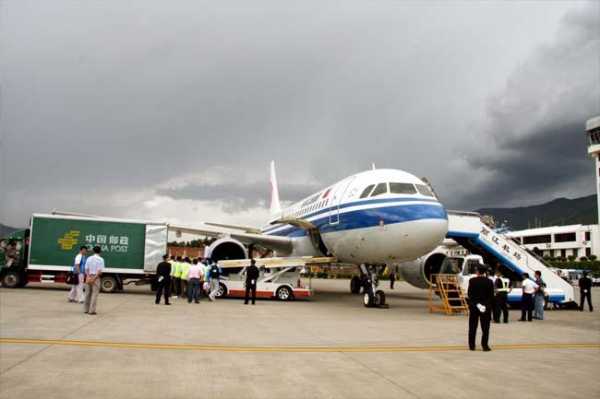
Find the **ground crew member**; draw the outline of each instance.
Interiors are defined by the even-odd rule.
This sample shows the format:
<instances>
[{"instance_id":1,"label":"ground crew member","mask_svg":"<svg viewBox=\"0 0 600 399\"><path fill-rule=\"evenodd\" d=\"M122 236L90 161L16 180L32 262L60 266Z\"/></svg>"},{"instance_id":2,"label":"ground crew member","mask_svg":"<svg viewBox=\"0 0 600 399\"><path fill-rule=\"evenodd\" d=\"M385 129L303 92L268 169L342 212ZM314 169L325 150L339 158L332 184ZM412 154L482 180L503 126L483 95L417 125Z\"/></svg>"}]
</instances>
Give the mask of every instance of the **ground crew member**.
<instances>
[{"instance_id":1,"label":"ground crew member","mask_svg":"<svg viewBox=\"0 0 600 399\"><path fill-rule=\"evenodd\" d=\"M10 240L8 245L5 251L5 265L6 267L10 267L14 264L16 265L18 262L19 252L17 246L17 242L14 240Z\"/></svg>"},{"instance_id":2,"label":"ground crew member","mask_svg":"<svg viewBox=\"0 0 600 399\"><path fill-rule=\"evenodd\" d=\"M158 264L156 272L158 285L157 290L155 303L159 305L161 297L164 291L165 305L170 305L169 301L171 286L171 272L172 266L168 261L167 263L168 256L164 254L162 262Z\"/></svg>"},{"instance_id":3,"label":"ground crew member","mask_svg":"<svg viewBox=\"0 0 600 399\"><path fill-rule=\"evenodd\" d=\"M78 255L75 257L74 264L72 271L75 276L77 283L73 285L68 295L69 302L74 302L83 303L84 299L84 294L85 266L87 251L87 246L81 246Z\"/></svg>"},{"instance_id":4,"label":"ground crew member","mask_svg":"<svg viewBox=\"0 0 600 399\"><path fill-rule=\"evenodd\" d=\"M182 260L181 256L177 256L175 263L174 261L172 265L173 273L173 281L174 291L175 293L174 298L178 298L181 294L181 266Z\"/></svg>"},{"instance_id":5,"label":"ground crew member","mask_svg":"<svg viewBox=\"0 0 600 399\"><path fill-rule=\"evenodd\" d=\"M534 297L534 307L533 318L540 320L544 319L545 292L546 285L544 281L542 280L542 276L541 271L535 271L535 282L538 286L538 288L535 292Z\"/></svg>"},{"instance_id":6,"label":"ground crew member","mask_svg":"<svg viewBox=\"0 0 600 399\"><path fill-rule=\"evenodd\" d=\"M584 272L583 277L579 279L580 297L580 302L579 311L583 311L584 307L584 303L587 298L589 311L593 313L593 308L591 299L591 295L592 281L588 276L588 272Z\"/></svg>"},{"instance_id":7,"label":"ground crew member","mask_svg":"<svg viewBox=\"0 0 600 399\"><path fill-rule=\"evenodd\" d=\"M251 259L251 263L249 267L247 267L245 273L246 273L245 286L245 305L247 305L249 301L249 296L251 290L252 293L252 305L255 305L257 282L259 275L259 269L256 267L254 259Z\"/></svg>"},{"instance_id":8,"label":"ground crew member","mask_svg":"<svg viewBox=\"0 0 600 399\"><path fill-rule=\"evenodd\" d=\"M507 278L503 278L500 271L496 271L496 278L494 282L495 295L494 302L494 311L493 313L494 323L500 323L500 316L502 312L503 318L503 322L508 323L509 319L508 298L507 300L508 293L512 290L509 286L509 281Z\"/></svg>"},{"instance_id":9,"label":"ground crew member","mask_svg":"<svg viewBox=\"0 0 600 399\"><path fill-rule=\"evenodd\" d=\"M85 275L85 282L86 286L85 290L84 313L92 315L96 315L96 308L97 300L100 290L101 275L102 275L105 265L104 259L100 255L101 249L98 245L93 248L94 255L86 260Z\"/></svg>"},{"instance_id":10,"label":"ground crew member","mask_svg":"<svg viewBox=\"0 0 600 399\"><path fill-rule=\"evenodd\" d=\"M218 292L219 288L219 284L220 276L222 272L220 266L210 258L209 263L210 267L209 272L209 277L208 275L210 285L210 289L209 300L214 301Z\"/></svg>"},{"instance_id":11,"label":"ground crew member","mask_svg":"<svg viewBox=\"0 0 600 399\"><path fill-rule=\"evenodd\" d=\"M530 279L528 273L524 273L522 277L523 277L522 288L521 311L521 317L520 321L532 321L532 315L534 304L533 300L533 296L537 289L538 289L538 285Z\"/></svg>"},{"instance_id":12,"label":"ground crew member","mask_svg":"<svg viewBox=\"0 0 600 399\"><path fill-rule=\"evenodd\" d=\"M394 290L394 284L396 280L396 267L394 266L392 267L391 267L389 275L390 285L390 289Z\"/></svg>"},{"instance_id":13,"label":"ground crew member","mask_svg":"<svg viewBox=\"0 0 600 399\"><path fill-rule=\"evenodd\" d=\"M193 264L189 267L188 276L188 303L191 303L193 298L195 303L199 303L200 293L201 288L200 281L202 277L203 271L203 267L198 263L198 259L194 259Z\"/></svg>"},{"instance_id":14,"label":"ground crew member","mask_svg":"<svg viewBox=\"0 0 600 399\"><path fill-rule=\"evenodd\" d=\"M188 277L189 269L191 265L190 259L187 256L181 264L180 263L181 271L180 275L181 291L181 297L182 299L185 295L186 299L188 296Z\"/></svg>"},{"instance_id":15,"label":"ground crew member","mask_svg":"<svg viewBox=\"0 0 600 399\"><path fill-rule=\"evenodd\" d=\"M479 322L481 323L482 335L481 343L483 351L490 351L491 349L488 344L492 305L494 294L494 286L491 280L485 276L487 265L479 265L476 272L476 276L469 280L468 292L469 306L469 330L468 335L469 345L469 349L475 351L475 342L477 327Z\"/></svg>"}]
</instances>

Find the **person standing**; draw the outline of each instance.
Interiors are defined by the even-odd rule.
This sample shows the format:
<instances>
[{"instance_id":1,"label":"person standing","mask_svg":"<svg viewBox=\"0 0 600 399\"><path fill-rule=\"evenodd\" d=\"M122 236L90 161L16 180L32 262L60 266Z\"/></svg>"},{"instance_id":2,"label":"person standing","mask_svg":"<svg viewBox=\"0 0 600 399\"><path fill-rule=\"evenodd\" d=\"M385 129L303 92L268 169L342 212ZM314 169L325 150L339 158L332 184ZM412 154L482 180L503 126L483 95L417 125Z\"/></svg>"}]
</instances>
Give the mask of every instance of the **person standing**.
<instances>
[{"instance_id":1,"label":"person standing","mask_svg":"<svg viewBox=\"0 0 600 399\"><path fill-rule=\"evenodd\" d=\"M176 294L175 279L176 260L175 256L171 255L169 261L171 265L170 280L170 291L171 297L177 298Z\"/></svg>"},{"instance_id":2,"label":"person standing","mask_svg":"<svg viewBox=\"0 0 600 399\"><path fill-rule=\"evenodd\" d=\"M165 305L170 305L169 299L170 295L171 285L171 272L172 266L167 260L168 256L164 254L162 262L158 264L156 272L157 276L157 281L158 285L156 295L155 304L160 304L161 297L164 292Z\"/></svg>"},{"instance_id":3,"label":"person standing","mask_svg":"<svg viewBox=\"0 0 600 399\"><path fill-rule=\"evenodd\" d=\"M75 276L77 283L73 285L69 293L68 298L69 302L77 302L82 304L84 300L84 290L85 270L85 266L87 251L87 246L81 246L79 252L76 256L74 261L74 265L72 271Z\"/></svg>"},{"instance_id":4,"label":"person standing","mask_svg":"<svg viewBox=\"0 0 600 399\"><path fill-rule=\"evenodd\" d=\"M181 298L188 298L188 277L189 269L191 265L190 259L187 256L182 263L180 265L181 269L180 272L181 294Z\"/></svg>"},{"instance_id":5,"label":"person standing","mask_svg":"<svg viewBox=\"0 0 600 399\"><path fill-rule=\"evenodd\" d=\"M252 305L255 305L257 282L259 275L259 270L256 266L254 259L251 259L251 263L249 267L245 271L246 275L245 282L245 305L248 305L250 292L252 293Z\"/></svg>"},{"instance_id":6,"label":"person standing","mask_svg":"<svg viewBox=\"0 0 600 399\"><path fill-rule=\"evenodd\" d=\"M394 288L394 284L396 280L396 267L394 266L392 267L391 267L389 275L390 285L390 289L393 290Z\"/></svg>"},{"instance_id":7,"label":"person standing","mask_svg":"<svg viewBox=\"0 0 600 399\"><path fill-rule=\"evenodd\" d=\"M94 255L86 260L85 271L85 282L86 286L85 289L84 312L91 315L96 315L96 311L97 299L100 291L101 283L101 276L105 267L104 259L100 255L101 249L98 245L93 248Z\"/></svg>"},{"instance_id":8,"label":"person standing","mask_svg":"<svg viewBox=\"0 0 600 399\"><path fill-rule=\"evenodd\" d=\"M220 276L222 272L221 269L216 262L212 259L209 260L210 263L209 276L210 289L209 300L214 301L218 293Z\"/></svg>"},{"instance_id":9,"label":"person standing","mask_svg":"<svg viewBox=\"0 0 600 399\"><path fill-rule=\"evenodd\" d=\"M538 285L530 279L528 273L524 273L522 276L523 280L522 285L521 313L521 317L520 321L532 321L532 313L534 305L533 296L538 288Z\"/></svg>"},{"instance_id":10,"label":"person standing","mask_svg":"<svg viewBox=\"0 0 600 399\"><path fill-rule=\"evenodd\" d=\"M173 268L173 279L174 291L175 293L174 298L178 298L181 294L181 264L182 260L181 256L178 256L172 266Z\"/></svg>"},{"instance_id":11,"label":"person standing","mask_svg":"<svg viewBox=\"0 0 600 399\"><path fill-rule=\"evenodd\" d=\"M490 351L491 349L488 345L492 306L494 293L494 286L492 281L485 276L487 266L483 265L479 265L476 272L476 276L470 279L468 289L469 313L469 329L468 333L469 349L475 351L475 341L477 328L479 323L481 324L482 336L481 343L483 351Z\"/></svg>"},{"instance_id":12,"label":"person standing","mask_svg":"<svg viewBox=\"0 0 600 399\"><path fill-rule=\"evenodd\" d=\"M200 281L202 277L202 268L201 264L198 264L198 260L194 258L193 263L189 268L188 275L188 293L187 295L188 299L188 303L192 303L192 298L197 305L199 302L201 285L200 287Z\"/></svg>"},{"instance_id":13,"label":"person standing","mask_svg":"<svg viewBox=\"0 0 600 399\"><path fill-rule=\"evenodd\" d=\"M534 307L533 318L539 320L544 320L545 291L546 285L542 278L541 271L537 270L539 271L535 271L535 282L538 287L534 294Z\"/></svg>"},{"instance_id":14,"label":"person standing","mask_svg":"<svg viewBox=\"0 0 600 399\"><path fill-rule=\"evenodd\" d=\"M504 323L508 323L509 319L508 299L507 298L509 291L510 293L509 281L507 278L503 278L500 271L496 271L496 278L494 282L495 295L494 302L494 311L493 313L494 323L500 323L500 317L502 313Z\"/></svg>"},{"instance_id":15,"label":"person standing","mask_svg":"<svg viewBox=\"0 0 600 399\"><path fill-rule=\"evenodd\" d=\"M583 312L585 300L587 299L589 311L593 313L593 307L591 299L591 295L592 281L588 276L588 272L584 272L583 277L579 279L580 297L580 303L579 310Z\"/></svg>"}]
</instances>

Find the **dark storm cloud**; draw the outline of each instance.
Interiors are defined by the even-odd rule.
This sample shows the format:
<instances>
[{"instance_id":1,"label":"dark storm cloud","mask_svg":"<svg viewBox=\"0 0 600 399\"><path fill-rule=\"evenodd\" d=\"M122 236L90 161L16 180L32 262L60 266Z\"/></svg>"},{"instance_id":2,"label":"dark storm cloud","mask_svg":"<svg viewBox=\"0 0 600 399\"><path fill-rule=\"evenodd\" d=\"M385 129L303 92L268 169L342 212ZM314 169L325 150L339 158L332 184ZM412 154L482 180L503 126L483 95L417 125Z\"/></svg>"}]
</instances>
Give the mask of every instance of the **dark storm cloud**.
<instances>
[{"instance_id":1,"label":"dark storm cloud","mask_svg":"<svg viewBox=\"0 0 600 399\"><path fill-rule=\"evenodd\" d=\"M582 132L583 126L580 122L539 129L524 137L519 137L500 143L498 149L500 155L490 154L484 157L470 159L470 164L475 170L484 169L493 172L493 179L486 184L479 186L477 191L469 198L470 203L477 204L485 204L520 203L527 202L536 192L543 195L579 182L576 181L583 176L593 182L593 171L589 161L585 156L586 140Z\"/></svg>"},{"instance_id":2,"label":"dark storm cloud","mask_svg":"<svg viewBox=\"0 0 600 399\"><path fill-rule=\"evenodd\" d=\"M202 201L218 201L222 204L224 209L229 212L244 210L258 206L266 207L270 206L270 185L257 183L238 183L232 184L191 184L176 188L163 188L156 190L159 195L167 196L174 199L186 199ZM282 200L296 201L305 197L315 192L321 188L318 184L284 184L279 187L280 195Z\"/></svg>"},{"instance_id":3,"label":"dark storm cloud","mask_svg":"<svg viewBox=\"0 0 600 399\"><path fill-rule=\"evenodd\" d=\"M470 187L468 180L500 171L503 157L495 158L485 149L497 145L505 152L515 152L511 137L473 146L466 156L452 149L474 142L464 133L483 124L484 101L538 42L547 42L559 19L573 4L556 2L346 2L308 1L292 3L266 0L252 3L199 1L170 3L150 0L121 2L115 0L87 3L60 0L49 2L6 1L0 9L0 106L1 162L0 219L21 225L31 212L56 208L118 216L145 217L144 204L173 207L169 213L174 216L187 200L226 202L229 213L268 203L268 163L273 158L277 163L282 200L293 200L370 166L399 168L430 179L441 196L458 207L468 207L476 197L489 206L486 186ZM494 119L486 137L497 138L503 123L520 123L524 113L493 105L486 117ZM573 17L563 46L576 50L582 32L593 28L593 19ZM498 97L519 97L525 80L533 82L527 90L533 92L543 74L512 75L521 87L509 88ZM574 105L567 104L562 122L545 126L572 126L589 115L569 115ZM565 70L588 86L590 77L566 65ZM470 161L469 169L457 171L448 166L458 159ZM513 140L536 135L533 129L519 127ZM588 88L566 87L568 102L576 101L569 91L582 92ZM556 58L570 60L577 56L545 57L560 71ZM197 177L208 170L215 171L207 181ZM166 195L174 201L154 201L156 195ZM600 9L595 1L585 11ZM159 218L163 210L151 208ZM225 215L209 215L211 220Z\"/></svg>"},{"instance_id":4,"label":"dark storm cloud","mask_svg":"<svg viewBox=\"0 0 600 399\"><path fill-rule=\"evenodd\" d=\"M586 155L585 120L600 113L600 18L598 7L590 6L567 14L564 18L554 40L538 49L509 76L505 90L491 99L488 105L488 115L492 125L470 148L470 153L467 157L468 167L477 172L483 172L489 177L470 191L469 197L461 200L472 207L495 206L506 204L524 204L542 200L549 200L556 196L577 196L593 192L593 167Z\"/></svg>"}]
</instances>

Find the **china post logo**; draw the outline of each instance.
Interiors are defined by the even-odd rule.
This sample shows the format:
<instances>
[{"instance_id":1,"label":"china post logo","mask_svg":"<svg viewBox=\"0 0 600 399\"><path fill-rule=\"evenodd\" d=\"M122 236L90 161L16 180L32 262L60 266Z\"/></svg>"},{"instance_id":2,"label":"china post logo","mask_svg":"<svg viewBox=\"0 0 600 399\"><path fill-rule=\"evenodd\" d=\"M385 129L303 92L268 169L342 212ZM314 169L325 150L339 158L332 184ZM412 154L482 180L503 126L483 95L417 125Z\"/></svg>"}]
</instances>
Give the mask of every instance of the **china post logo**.
<instances>
[{"instance_id":1,"label":"china post logo","mask_svg":"<svg viewBox=\"0 0 600 399\"><path fill-rule=\"evenodd\" d=\"M58 239L58 243L62 250L72 250L78 242L78 239L80 235L80 231L75 230L71 230L63 235L62 237Z\"/></svg>"}]
</instances>

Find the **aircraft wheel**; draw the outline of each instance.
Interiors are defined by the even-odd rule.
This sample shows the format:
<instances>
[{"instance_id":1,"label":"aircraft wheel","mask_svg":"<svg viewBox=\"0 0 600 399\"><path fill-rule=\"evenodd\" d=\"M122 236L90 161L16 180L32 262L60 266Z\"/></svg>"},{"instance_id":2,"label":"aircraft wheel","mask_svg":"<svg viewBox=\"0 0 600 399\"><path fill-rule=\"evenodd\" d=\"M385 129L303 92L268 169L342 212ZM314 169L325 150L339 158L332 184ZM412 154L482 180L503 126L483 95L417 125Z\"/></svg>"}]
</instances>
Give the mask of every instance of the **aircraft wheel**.
<instances>
[{"instance_id":1,"label":"aircraft wheel","mask_svg":"<svg viewBox=\"0 0 600 399\"><path fill-rule=\"evenodd\" d=\"M379 306L384 306L386 301L385 294L382 290L378 290L375 294L376 304Z\"/></svg>"},{"instance_id":2,"label":"aircraft wheel","mask_svg":"<svg viewBox=\"0 0 600 399\"><path fill-rule=\"evenodd\" d=\"M364 293L363 298L363 303L365 307L373 307L374 305L375 300L374 296L373 296L368 293Z\"/></svg>"},{"instance_id":3,"label":"aircraft wheel","mask_svg":"<svg viewBox=\"0 0 600 399\"><path fill-rule=\"evenodd\" d=\"M352 294L358 294L360 293L361 285L361 281L359 277L358 276L354 276L350 281L350 290Z\"/></svg>"}]
</instances>

